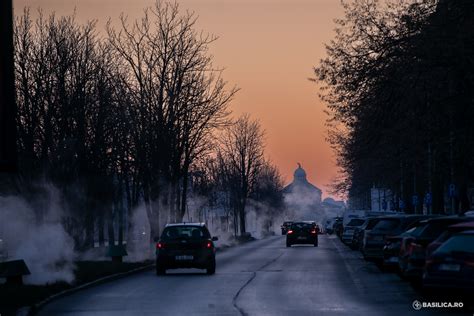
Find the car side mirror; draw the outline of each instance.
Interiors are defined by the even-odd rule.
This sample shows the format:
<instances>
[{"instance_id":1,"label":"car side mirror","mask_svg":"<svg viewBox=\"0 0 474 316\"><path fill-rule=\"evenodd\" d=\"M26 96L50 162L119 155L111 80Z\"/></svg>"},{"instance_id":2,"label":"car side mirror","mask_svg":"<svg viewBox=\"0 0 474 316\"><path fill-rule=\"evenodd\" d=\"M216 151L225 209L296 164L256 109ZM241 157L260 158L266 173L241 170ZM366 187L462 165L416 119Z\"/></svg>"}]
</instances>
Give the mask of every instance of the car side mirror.
<instances>
[{"instance_id":1,"label":"car side mirror","mask_svg":"<svg viewBox=\"0 0 474 316\"><path fill-rule=\"evenodd\" d=\"M156 237L153 238L154 242L158 242L159 241L159 237L154 236Z\"/></svg>"},{"instance_id":2,"label":"car side mirror","mask_svg":"<svg viewBox=\"0 0 474 316\"><path fill-rule=\"evenodd\" d=\"M214 238L213 236L211 240L214 241L218 241L218 237L215 236Z\"/></svg>"}]
</instances>

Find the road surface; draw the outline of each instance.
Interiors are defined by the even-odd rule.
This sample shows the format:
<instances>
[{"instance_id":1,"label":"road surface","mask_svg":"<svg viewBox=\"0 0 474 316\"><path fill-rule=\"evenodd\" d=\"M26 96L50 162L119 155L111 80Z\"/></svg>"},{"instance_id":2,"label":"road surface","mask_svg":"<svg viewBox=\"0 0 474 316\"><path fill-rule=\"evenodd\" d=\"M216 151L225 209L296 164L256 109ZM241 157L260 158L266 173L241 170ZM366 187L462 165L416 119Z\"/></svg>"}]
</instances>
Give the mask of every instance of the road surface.
<instances>
[{"instance_id":1,"label":"road surface","mask_svg":"<svg viewBox=\"0 0 474 316\"><path fill-rule=\"evenodd\" d=\"M320 236L319 247L301 246L285 247L285 240L283 236L275 236L229 249L217 255L217 273L210 277L200 270L169 270L166 276L156 276L154 271L147 271L81 291L53 302L46 306L40 311L40 315L234 315L382 315L418 315L447 314L454 311L426 310L415 311L412 306L413 301L421 298L407 283L402 281L394 273L382 273L374 264L363 261L358 253L350 250L332 236Z\"/></svg>"}]
</instances>

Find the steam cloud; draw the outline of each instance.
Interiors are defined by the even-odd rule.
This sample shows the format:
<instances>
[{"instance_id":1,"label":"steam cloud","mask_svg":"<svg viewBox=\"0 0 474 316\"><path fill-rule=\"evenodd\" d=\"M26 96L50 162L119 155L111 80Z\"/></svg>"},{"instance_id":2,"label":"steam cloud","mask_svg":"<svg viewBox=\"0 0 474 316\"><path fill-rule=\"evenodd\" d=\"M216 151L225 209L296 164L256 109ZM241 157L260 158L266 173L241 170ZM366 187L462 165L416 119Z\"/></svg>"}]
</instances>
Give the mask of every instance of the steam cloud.
<instances>
[{"instance_id":1,"label":"steam cloud","mask_svg":"<svg viewBox=\"0 0 474 316\"><path fill-rule=\"evenodd\" d=\"M22 199L17 197L0 197L0 237L5 245L9 260L23 259L32 274L25 277L25 283L38 284L53 283L59 281L72 282L74 278L74 242L64 229L60 222L59 212L60 210L55 192L50 190L50 198L43 210L44 212L42 222L38 221L32 206Z\"/></svg>"}]
</instances>

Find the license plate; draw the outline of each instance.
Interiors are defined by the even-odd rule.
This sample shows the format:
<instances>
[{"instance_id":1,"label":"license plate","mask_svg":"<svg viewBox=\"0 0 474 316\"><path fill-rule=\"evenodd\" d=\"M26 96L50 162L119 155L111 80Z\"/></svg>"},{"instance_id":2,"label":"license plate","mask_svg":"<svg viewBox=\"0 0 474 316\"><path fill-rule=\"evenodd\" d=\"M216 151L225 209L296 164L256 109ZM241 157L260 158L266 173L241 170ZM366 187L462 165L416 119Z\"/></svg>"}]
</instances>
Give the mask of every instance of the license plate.
<instances>
[{"instance_id":1,"label":"license plate","mask_svg":"<svg viewBox=\"0 0 474 316\"><path fill-rule=\"evenodd\" d=\"M460 271L460 265L458 264L442 264L439 266L439 270L444 271L451 271L456 272Z\"/></svg>"},{"instance_id":2,"label":"license plate","mask_svg":"<svg viewBox=\"0 0 474 316\"><path fill-rule=\"evenodd\" d=\"M388 257L388 262L393 263L398 263L399 259L398 261L398 257L390 257L389 259Z\"/></svg>"},{"instance_id":3,"label":"license plate","mask_svg":"<svg viewBox=\"0 0 474 316\"><path fill-rule=\"evenodd\" d=\"M180 261L193 260L193 256L189 255L181 255L179 256L175 256L175 260Z\"/></svg>"},{"instance_id":4,"label":"license plate","mask_svg":"<svg viewBox=\"0 0 474 316\"><path fill-rule=\"evenodd\" d=\"M304 237L299 237L296 239L301 240L305 240L308 238Z\"/></svg>"}]
</instances>

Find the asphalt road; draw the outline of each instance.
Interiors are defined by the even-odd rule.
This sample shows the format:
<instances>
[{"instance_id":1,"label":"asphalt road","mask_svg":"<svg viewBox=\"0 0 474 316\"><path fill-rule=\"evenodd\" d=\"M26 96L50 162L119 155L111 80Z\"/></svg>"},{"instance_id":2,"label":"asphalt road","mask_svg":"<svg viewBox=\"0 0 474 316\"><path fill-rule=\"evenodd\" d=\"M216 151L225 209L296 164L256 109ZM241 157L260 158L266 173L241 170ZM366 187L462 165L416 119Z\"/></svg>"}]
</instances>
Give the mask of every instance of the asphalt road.
<instances>
[{"instance_id":1,"label":"asphalt road","mask_svg":"<svg viewBox=\"0 0 474 316\"><path fill-rule=\"evenodd\" d=\"M284 236L276 236L229 249L217 255L217 273L210 277L200 270L169 270L166 276L157 277L153 271L144 272L81 291L53 302L46 306L40 311L40 315L243 315L409 315L426 315L453 314L453 310L442 310L425 309L417 311L412 308L413 300L422 299L409 285L398 278L395 274L382 272L373 264L363 261L357 252L351 251L332 236L320 236L319 247L307 246L295 246L286 249Z\"/></svg>"}]
</instances>

